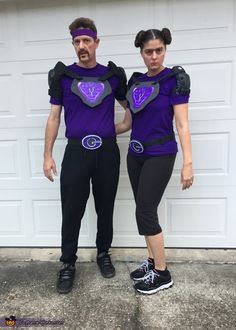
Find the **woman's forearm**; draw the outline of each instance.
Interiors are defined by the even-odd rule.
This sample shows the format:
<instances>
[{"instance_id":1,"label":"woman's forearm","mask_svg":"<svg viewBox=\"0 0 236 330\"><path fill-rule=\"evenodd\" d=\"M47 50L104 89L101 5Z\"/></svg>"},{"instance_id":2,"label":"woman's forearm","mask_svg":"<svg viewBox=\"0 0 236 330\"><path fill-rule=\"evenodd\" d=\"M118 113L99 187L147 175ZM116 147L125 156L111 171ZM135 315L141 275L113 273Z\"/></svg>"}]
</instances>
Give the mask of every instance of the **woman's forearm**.
<instances>
[{"instance_id":1,"label":"woman's forearm","mask_svg":"<svg viewBox=\"0 0 236 330\"><path fill-rule=\"evenodd\" d=\"M192 153L191 138L189 129L188 125L183 125L185 126L179 127L177 125L177 129L179 137L183 155L183 163L184 165L188 165L192 164Z\"/></svg>"}]
</instances>

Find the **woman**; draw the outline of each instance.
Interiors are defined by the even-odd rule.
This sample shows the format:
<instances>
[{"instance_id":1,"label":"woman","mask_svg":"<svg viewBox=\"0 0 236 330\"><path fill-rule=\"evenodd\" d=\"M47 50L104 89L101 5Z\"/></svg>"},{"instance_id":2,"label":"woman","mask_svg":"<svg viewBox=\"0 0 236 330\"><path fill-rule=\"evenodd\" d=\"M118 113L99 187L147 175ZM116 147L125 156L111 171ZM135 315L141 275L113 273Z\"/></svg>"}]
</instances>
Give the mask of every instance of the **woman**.
<instances>
[{"instance_id":1,"label":"woman","mask_svg":"<svg viewBox=\"0 0 236 330\"><path fill-rule=\"evenodd\" d=\"M127 131L132 125L131 139L127 159L128 172L136 204L136 217L139 234L145 236L148 252L148 257L139 268L129 274L134 281L134 288L139 292L147 294L155 293L160 290L170 288L174 283L166 266L163 234L158 220L157 209L172 173L177 151L177 145L173 129L173 117L175 120L183 154L183 166L181 172L181 179L182 189L188 189L193 183L193 178L191 144L188 122L188 104L190 89L190 82L189 77L181 67L168 68L163 65L166 51L166 45L170 44L172 39L169 29L165 28L161 30L152 29L138 32L135 41L135 46L140 48L140 52L148 71L144 74L134 73L129 82L127 95L128 107L123 122L116 124L116 130L118 134Z\"/></svg>"}]
</instances>

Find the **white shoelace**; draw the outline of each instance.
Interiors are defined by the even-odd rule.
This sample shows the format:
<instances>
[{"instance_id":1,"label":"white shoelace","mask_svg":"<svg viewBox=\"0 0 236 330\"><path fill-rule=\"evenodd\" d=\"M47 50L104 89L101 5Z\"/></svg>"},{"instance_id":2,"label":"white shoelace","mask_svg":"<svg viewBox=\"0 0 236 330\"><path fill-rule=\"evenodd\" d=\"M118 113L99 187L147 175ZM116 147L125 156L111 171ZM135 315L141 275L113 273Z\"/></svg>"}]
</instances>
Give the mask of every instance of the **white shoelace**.
<instances>
[{"instance_id":1,"label":"white shoelace","mask_svg":"<svg viewBox=\"0 0 236 330\"><path fill-rule=\"evenodd\" d=\"M149 264L148 260L145 260L140 266L139 268L141 269L145 269L144 270L146 273L149 269Z\"/></svg>"},{"instance_id":2,"label":"white shoelace","mask_svg":"<svg viewBox=\"0 0 236 330\"><path fill-rule=\"evenodd\" d=\"M159 276L157 273L152 270L151 270L149 271L148 271L146 275L143 277L143 281L146 283L151 282L153 283L154 279L155 276Z\"/></svg>"}]
</instances>

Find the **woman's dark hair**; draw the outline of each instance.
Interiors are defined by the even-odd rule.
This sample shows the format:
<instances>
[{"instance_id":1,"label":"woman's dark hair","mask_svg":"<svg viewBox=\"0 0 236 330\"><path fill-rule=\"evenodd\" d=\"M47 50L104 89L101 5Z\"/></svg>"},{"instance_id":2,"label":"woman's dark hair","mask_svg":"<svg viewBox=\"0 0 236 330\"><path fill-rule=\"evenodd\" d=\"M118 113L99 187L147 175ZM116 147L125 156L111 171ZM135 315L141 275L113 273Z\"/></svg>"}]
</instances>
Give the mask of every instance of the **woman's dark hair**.
<instances>
[{"instance_id":1,"label":"woman's dark hair","mask_svg":"<svg viewBox=\"0 0 236 330\"><path fill-rule=\"evenodd\" d=\"M172 40L171 33L169 29L167 28L163 28L162 30L154 29L150 29L145 31L143 30L139 31L136 36L134 44L135 44L135 47L140 47L141 49L143 48L145 43L151 40L159 39L160 40L164 43L165 46L170 44Z\"/></svg>"},{"instance_id":2,"label":"woman's dark hair","mask_svg":"<svg viewBox=\"0 0 236 330\"><path fill-rule=\"evenodd\" d=\"M76 19L69 25L69 29L71 33L72 32L77 29L80 28L86 28L90 29L96 33L97 33L97 30L94 21L88 18L81 17Z\"/></svg>"}]
</instances>

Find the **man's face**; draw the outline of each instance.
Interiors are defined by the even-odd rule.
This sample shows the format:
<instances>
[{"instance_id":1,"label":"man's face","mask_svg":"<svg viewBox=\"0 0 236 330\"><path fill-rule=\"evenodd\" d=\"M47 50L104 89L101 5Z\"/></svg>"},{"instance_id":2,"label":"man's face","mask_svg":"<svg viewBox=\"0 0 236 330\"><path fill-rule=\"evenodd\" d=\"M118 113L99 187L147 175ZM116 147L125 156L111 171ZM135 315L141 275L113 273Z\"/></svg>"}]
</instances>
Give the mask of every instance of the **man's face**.
<instances>
[{"instance_id":1,"label":"man's face","mask_svg":"<svg viewBox=\"0 0 236 330\"><path fill-rule=\"evenodd\" d=\"M82 35L74 38L72 44L73 44L77 55L80 61L81 62L85 64L92 62L95 60L96 62L96 50L99 44L99 39L94 40L92 37L86 35Z\"/></svg>"}]
</instances>

